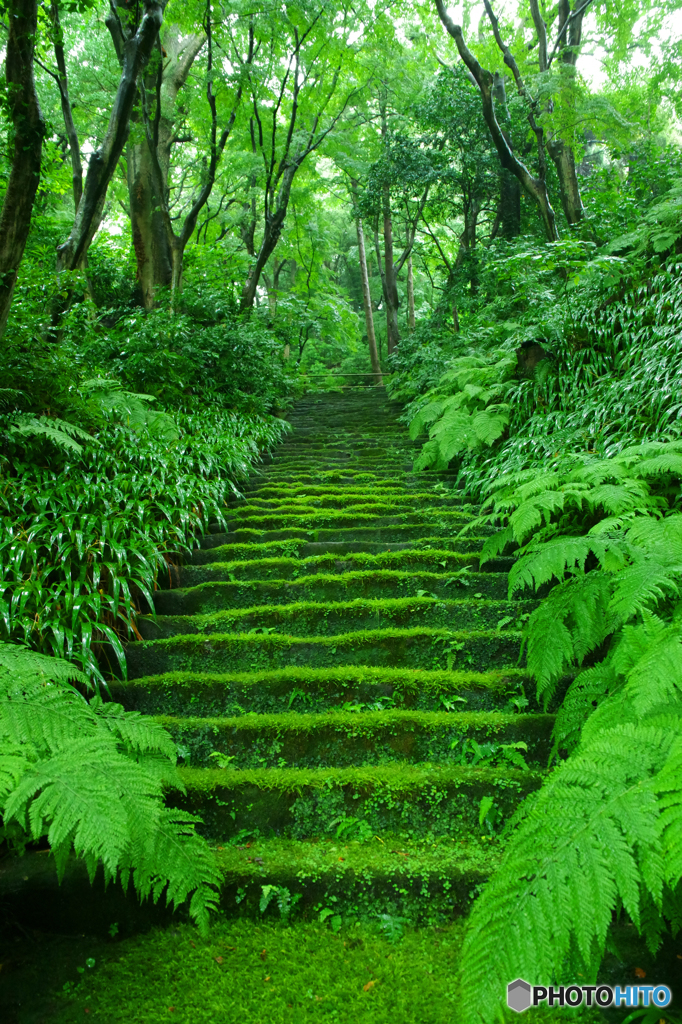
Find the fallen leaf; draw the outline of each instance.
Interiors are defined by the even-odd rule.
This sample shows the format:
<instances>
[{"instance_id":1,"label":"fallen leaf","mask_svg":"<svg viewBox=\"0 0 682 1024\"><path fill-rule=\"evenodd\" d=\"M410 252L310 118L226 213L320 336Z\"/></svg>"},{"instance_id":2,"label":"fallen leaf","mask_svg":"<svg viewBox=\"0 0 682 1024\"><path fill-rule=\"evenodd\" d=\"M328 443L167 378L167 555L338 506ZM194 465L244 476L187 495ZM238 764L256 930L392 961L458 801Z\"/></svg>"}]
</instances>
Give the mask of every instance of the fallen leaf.
<instances>
[{"instance_id":1,"label":"fallen leaf","mask_svg":"<svg viewBox=\"0 0 682 1024\"><path fill-rule=\"evenodd\" d=\"M235 949L238 947L230 946L226 946L222 947L227 951L229 952L233 952L237 950Z\"/></svg>"},{"instance_id":2,"label":"fallen leaf","mask_svg":"<svg viewBox=\"0 0 682 1024\"><path fill-rule=\"evenodd\" d=\"M646 976L646 972L642 969L638 967L639 968L635 968L634 973L636 977L641 978L645 978Z\"/></svg>"},{"instance_id":3,"label":"fallen leaf","mask_svg":"<svg viewBox=\"0 0 682 1024\"><path fill-rule=\"evenodd\" d=\"M345 860L345 858L343 857L339 857L338 859L340 862Z\"/></svg>"},{"instance_id":4,"label":"fallen leaf","mask_svg":"<svg viewBox=\"0 0 682 1024\"><path fill-rule=\"evenodd\" d=\"M367 982L363 987L363 991L369 991L378 983L377 979Z\"/></svg>"},{"instance_id":5,"label":"fallen leaf","mask_svg":"<svg viewBox=\"0 0 682 1024\"><path fill-rule=\"evenodd\" d=\"M317 996L315 996L315 1001L321 1002L322 1000L323 1002L323 997Z\"/></svg>"},{"instance_id":6,"label":"fallen leaf","mask_svg":"<svg viewBox=\"0 0 682 1024\"><path fill-rule=\"evenodd\" d=\"M271 980L271 976L266 976L264 979L265 982L267 982Z\"/></svg>"},{"instance_id":7,"label":"fallen leaf","mask_svg":"<svg viewBox=\"0 0 682 1024\"><path fill-rule=\"evenodd\" d=\"M265 960L267 956L267 952L265 948L261 950L260 956L261 960Z\"/></svg>"},{"instance_id":8,"label":"fallen leaf","mask_svg":"<svg viewBox=\"0 0 682 1024\"><path fill-rule=\"evenodd\" d=\"M224 958L222 956L218 956L214 958L216 962L216 963L221 964L224 962Z\"/></svg>"},{"instance_id":9,"label":"fallen leaf","mask_svg":"<svg viewBox=\"0 0 682 1024\"><path fill-rule=\"evenodd\" d=\"M194 942L192 941L191 940L190 944L192 947L192 948L196 949L196 946Z\"/></svg>"}]
</instances>

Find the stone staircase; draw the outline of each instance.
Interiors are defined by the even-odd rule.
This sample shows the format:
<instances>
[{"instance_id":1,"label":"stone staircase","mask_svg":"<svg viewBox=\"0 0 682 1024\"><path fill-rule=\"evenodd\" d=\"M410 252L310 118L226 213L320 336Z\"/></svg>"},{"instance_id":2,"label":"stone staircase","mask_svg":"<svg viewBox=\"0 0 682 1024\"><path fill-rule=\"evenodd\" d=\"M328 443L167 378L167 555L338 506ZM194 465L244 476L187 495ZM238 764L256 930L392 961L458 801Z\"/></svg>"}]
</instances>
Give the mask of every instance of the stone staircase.
<instances>
[{"instance_id":1,"label":"stone staircase","mask_svg":"<svg viewBox=\"0 0 682 1024\"><path fill-rule=\"evenodd\" d=\"M383 919L447 919L464 911L500 855L496 833L523 796L541 784L553 719L526 700L532 689L518 663L521 624L535 603L506 600L508 559L477 568L482 536L456 537L473 512L449 488L448 474L412 473L415 449L398 420L400 409L377 390L306 396L291 413L292 432L230 511L228 532L210 534L177 576L174 587L158 594L157 617L140 623L143 640L128 647L129 682L117 684L112 695L128 708L156 716L172 731L181 753L186 794L175 797L180 805L201 815L205 833L217 847L224 872L223 906L231 912L295 912L330 920L335 929L347 918L384 915Z\"/></svg>"}]
</instances>

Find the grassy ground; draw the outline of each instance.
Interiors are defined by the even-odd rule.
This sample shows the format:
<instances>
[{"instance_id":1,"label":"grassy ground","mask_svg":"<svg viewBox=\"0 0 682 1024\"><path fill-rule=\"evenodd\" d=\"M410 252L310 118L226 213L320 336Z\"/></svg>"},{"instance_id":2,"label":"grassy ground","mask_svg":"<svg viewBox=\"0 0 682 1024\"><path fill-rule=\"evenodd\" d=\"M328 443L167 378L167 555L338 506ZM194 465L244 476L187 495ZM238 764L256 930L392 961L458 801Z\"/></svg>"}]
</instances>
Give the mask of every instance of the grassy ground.
<instances>
[{"instance_id":1,"label":"grassy ground","mask_svg":"<svg viewBox=\"0 0 682 1024\"><path fill-rule=\"evenodd\" d=\"M0 998L0 1019L6 1024L65 1024L95 1019L110 1024L155 1024L162 1021L177 1024L316 1024L329 1021L338 1024L442 1024L455 1018L454 979L461 938L461 926L407 932L397 943L364 927L351 928L336 936L323 925L297 923L295 927L241 920L215 924L207 941L200 938L194 928L182 925L157 930L119 942L47 938L17 941L3 949L4 994Z\"/></svg>"},{"instance_id":2,"label":"grassy ground","mask_svg":"<svg viewBox=\"0 0 682 1024\"><path fill-rule=\"evenodd\" d=\"M350 1024L457 1024L456 973L462 935L462 924L411 930L392 940L365 925L345 928L336 936L324 925L297 922L295 926L238 919L215 923L207 940L200 939L195 928L180 923L120 941L104 941L88 937L60 937L35 934L0 944L0 1020L5 1024L74 1024L89 1020L115 1024ZM605 1024L600 1014L589 1017L567 1011L533 1011L532 1024L558 1024L562 1021Z\"/></svg>"}]
</instances>

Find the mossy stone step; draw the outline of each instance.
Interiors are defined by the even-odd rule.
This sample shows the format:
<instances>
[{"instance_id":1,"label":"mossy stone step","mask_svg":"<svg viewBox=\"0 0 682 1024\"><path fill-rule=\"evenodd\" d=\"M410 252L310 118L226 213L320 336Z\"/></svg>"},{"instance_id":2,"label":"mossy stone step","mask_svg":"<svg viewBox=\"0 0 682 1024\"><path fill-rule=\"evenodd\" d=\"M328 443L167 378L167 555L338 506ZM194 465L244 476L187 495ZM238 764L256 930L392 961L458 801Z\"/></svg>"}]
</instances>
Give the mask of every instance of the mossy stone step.
<instances>
[{"instance_id":1,"label":"mossy stone step","mask_svg":"<svg viewBox=\"0 0 682 1024\"><path fill-rule=\"evenodd\" d=\"M294 710L300 715L337 710L346 704L382 705L389 701L397 708L432 711L446 710L455 711L463 705L470 711L514 711L527 705L533 710L539 710L524 695L533 693L527 674L521 669L511 666L482 673L455 670L435 671L402 668L338 667L319 669L303 666L277 670L235 673L175 672L153 675L125 681L113 680L110 684L112 697L129 709L153 715L224 717L239 714L280 714Z\"/></svg>"},{"instance_id":2,"label":"mossy stone step","mask_svg":"<svg viewBox=\"0 0 682 1024\"><path fill-rule=\"evenodd\" d=\"M442 669L463 666L479 671L516 662L521 654L521 633L509 630L460 631L424 627L408 629L381 629L327 636L292 636L281 634L250 633L177 636L162 640L140 641L127 646L128 671L131 678L169 671L247 671L275 669L293 665L325 668L340 665Z\"/></svg>"},{"instance_id":3,"label":"mossy stone step","mask_svg":"<svg viewBox=\"0 0 682 1024\"><path fill-rule=\"evenodd\" d=\"M202 539L200 547L204 550L216 548L224 549L232 545L264 546L280 542L293 541L335 545L368 543L386 545L386 550L400 543L413 543L432 546L435 542L459 551L480 550L487 536L493 532L492 528L481 527L473 534L460 537L451 525L434 522L425 524L420 523L403 526L334 528L299 529L292 527L279 530L265 530L241 528L228 533L207 534ZM307 550L304 555L313 553Z\"/></svg>"},{"instance_id":4,"label":"mossy stone step","mask_svg":"<svg viewBox=\"0 0 682 1024\"><path fill-rule=\"evenodd\" d=\"M218 848L218 861L222 873L221 904L230 913L236 904L246 913L260 918L264 885L288 891L298 911L308 912L313 908L327 910L330 919L376 915L377 906L383 906L394 916L407 918L415 923L445 921L467 913L475 894L499 864L502 847L487 834L461 839L435 836L420 842L384 832L375 835L352 815L339 821L330 838L315 841L255 838L252 834Z\"/></svg>"},{"instance_id":5,"label":"mossy stone step","mask_svg":"<svg viewBox=\"0 0 682 1024\"><path fill-rule=\"evenodd\" d=\"M549 756L554 715L483 712L408 711L392 709L366 710L364 704L345 706L356 709L302 715L295 712L211 718L160 716L156 720L171 732L186 765L194 767L223 767L214 760L219 754L229 769L346 767L390 764L396 760L404 763L468 764L483 758L485 763L506 767L510 756L521 756L513 744L525 743L527 765L543 767Z\"/></svg>"},{"instance_id":6,"label":"mossy stone step","mask_svg":"<svg viewBox=\"0 0 682 1024\"><path fill-rule=\"evenodd\" d=\"M194 551L191 557L193 565L204 565L219 561L248 561L261 557L276 556L295 557L305 560L313 556L334 556L341 558L347 555L362 553L366 554L397 553L404 551L436 550L462 554L473 553L478 557L486 538L473 535L452 539L447 535L418 537L411 540L316 540L305 541L300 538L283 538L260 542L240 542L222 543L226 534L203 538L206 546Z\"/></svg>"},{"instance_id":7,"label":"mossy stone step","mask_svg":"<svg viewBox=\"0 0 682 1024\"><path fill-rule=\"evenodd\" d=\"M482 599L443 599L426 596L412 596L395 598L365 599L358 598L350 601L301 601L291 604L262 605L243 609L230 608L204 614L144 616L138 620L138 630L145 640L161 639L181 635L199 634L207 636L217 634L273 631L291 636L332 636L353 631L422 626L455 630L499 628L501 624L521 629L530 612L537 606L537 601L518 601L514 602Z\"/></svg>"},{"instance_id":8,"label":"mossy stone step","mask_svg":"<svg viewBox=\"0 0 682 1024\"><path fill-rule=\"evenodd\" d=\"M416 572L441 572L456 575L470 569L477 570L479 566L479 551L462 553L440 548L418 548L405 546L397 550L388 550L371 553L364 552L330 553L301 558L290 555L279 555L248 558L248 548L242 558L223 561L220 557L220 550L212 552L195 552L193 558L194 564L180 564L171 570L173 585L191 587L204 582L227 581L238 583L242 581L290 580L311 575L351 573L357 571L390 571L408 574ZM483 575L490 573L507 573L513 563L513 559L500 557L485 563Z\"/></svg>"},{"instance_id":9,"label":"mossy stone step","mask_svg":"<svg viewBox=\"0 0 682 1024\"><path fill-rule=\"evenodd\" d=\"M507 573L478 573L467 570L456 573L412 572L392 570L358 571L339 574L319 573L292 580L281 579L232 582L228 580L204 582L190 588L161 591L155 595L156 613L167 615L206 613L227 608L245 608L257 605L295 603L301 601L327 601L342 599L420 596L420 592L440 598L453 599L468 595L503 600L507 597Z\"/></svg>"},{"instance_id":10,"label":"mossy stone step","mask_svg":"<svg viewBox=\"0 0 682 1024\"><path fill-rule=\"evenodd\" d=\"M346 487L353 488L370 485L377 490L383 488L394 490L397 486L404 488L407 493L442 483L446 486L456 484L457 477L455 473L432 473L425 471L418 473L412 471L397 473L389 470L360 473L348 470L336 470L325 472L282 473L278 478L272 471L268 474L263 471L253 474L250 482L243 482L241 489L246 495L259 493L267 488L279 490L308 486L319 486L326 482L333 488Z\"/></svg>"},{"instance_id":11,"label":"mossy stone step","mask_svg":"<svg viewBox=\"0 0 682 1024\"><path fill-rule=\"evenodd\" d=\"M203 834L218 843L244 833L300 839L335 835L340 821L350 817L365 823L372 834L394 833L411 839L444 836L465 838L480 831L479 806L484 796L492 799L495 814L505 821L511 816L521 799L539 787L544 773L532 770L396 764L364 767L312 769L274 768L245 770L184 768L179 771L187 793L169 792L167 802L201 816Z\"/></svg>"},{"instance_id":12,"label":"mossy stone step","mask_svg":"<svg viewBox=\"0 0 682 1024\"><path fill-rule=\"evenodd\" d=\"M273 495L251 496L246 507L241 499L232 499L231 505L240 504L244 510L295 511L300 507L307 509L339 508L344 510L380 508L388 510L405 511L425 508L467 509L471 509L456 494L440 495L434 491L415 492L407 494L404 489L378 491L374 488L353 490L349 488L297 487L272 488Z\"/></svg>"},{"instance_id":13,"label":"mossy stone step","mask_svg":"<svg viewBox=\"0 0 682 1024\"><path fill-rule=\"evenodd\" d=\"M374 507L365 503L338 509L318 509L312 506L278 508L271 511L255 507L245 508L236 514L232 511L228 520L228 531L232 532L241 527L253 529L283 529L293 527L309 530L325 527L341 528L370 526L377 527L399 526L423 524L429 527L433 524L446 525L455 533L473 519L472 515L459 509L423 507L416 511L410 509L408 503L401 509L382 504Z\"/></svg>"}]
</instances>

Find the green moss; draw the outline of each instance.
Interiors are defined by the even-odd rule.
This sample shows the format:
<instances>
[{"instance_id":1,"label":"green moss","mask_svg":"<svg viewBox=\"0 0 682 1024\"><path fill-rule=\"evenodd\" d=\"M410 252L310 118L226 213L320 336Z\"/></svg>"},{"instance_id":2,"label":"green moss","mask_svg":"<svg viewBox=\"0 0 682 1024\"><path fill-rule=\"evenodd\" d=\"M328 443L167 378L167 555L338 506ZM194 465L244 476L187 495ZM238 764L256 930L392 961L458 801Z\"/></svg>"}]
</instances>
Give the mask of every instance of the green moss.
<instances>
[{"instance_id":1,"label":"green moss","mask_svg":"<svg viewBox=\"0 0 682 1024\"><path fill-rule=\"evenodd\" d=\"M456 1019L453 971L461 944L461 927L451 925L445 930L409 931L397 946L379 935L376 917L373 924L334 934L328 924L307 922L291 926L265 922L232 921L219 923L204 941L188 926L159 930L113 946L101 956L73 995L52 1000L50 1019L55 1024L71 1024L89 1019L107 1024L169 1024L321 1024L328 1021L337 1024L439 1024ZM373 980L377 983L365 992L365 985Z\"/></svg>"},{"instance_id":2,"label":"green moss","mask_svg":"<svg viewBox=\"0 0 682 1024\"><path fill-rule=\"evenodd\" d=\"M330 573L315 573L295 579L232 581L227 580L207 581L192 587L156 592L155 601L157 612L165 614L193 614L228 608L246 608L258 605L294 603L303 600L323 601L361 598L415 596L421 591L442 598L452 599L474 594L503 600L507 595L507 575L500 573L482 573L468 572L458 575L451 573L398 571L400 570L375 570L343 572L337 575Z\"/></svg>"},{"instance_id":3,"label":"green moss","mask_svg":"<svg viewBox=\"0 0 682 1024\"><path fill-rule=\"evenodd\" d=\"M414 839L442 836L463 838L479 831L478 808L482 797L491 796L496 814L504 821L512 814L521 799L540 785L543 775L533 771L395 764L366 767L311 769L272 768L257 770L181 769L186 794L168 793L169 802L202 816L202 832L219 843L243 832L303 839L336 833L340 822L350 817L363 822L374 835L388 832Z\"/></svg>"},{"instance_id":4,"label":"green moss","mask_svg":"<svg viewBox=\"0 0 682 1024\"><path fill-rule=\"evenodd\" d=\"M339 767L387 764L397 759L416 763L456 764L472 760L476 754L471 739L487 746L489 759L505 764L504 744L526 742L528 763L540 765L547 762L550 747L549 742L554 719L552 715L523 715L495 712L432 712L385 709L380 705L381 711L357 705L355 711L336 710L325 714L292 712L212 718L159 716L157 720L171 732L186 763L196 767L215 767L212 757L217 753L230 758L230 767L243 769L267 766L310 767Z\"/></svg>"},{"instance_id":5,"label":"green moss","mask_svg":"<svg viewBox=\"0 0 682 1024\"><path fill-rule=\"evenodd\" d=\"M537 601L454 600L414 596L399 598L367 599L357 598L351 601L321 602L300 601L287 604L264 605L205 614L160 616L155 619L141 618L137 625L144 639L160 638L199 633L206 634L271 629L294 636L333 635L354 631L420 624L460 630L467 628L494 628L500 623L521 628L523 621L537 605Z\"/></svg>"},{"instance_id":6,"label":"green moss","mask_svg":"<svg viewBox=\"0 0 682 1024\"><path fill-rule=\"evenodd\" d=\"M442 548L390 550L375 553L355 552L320 554L298 559L290 552L277 556L269 551L261 558L246 545L240 548L245 560L225 560L221 549L195 552L193 557L197 564L185 566L180 570L183 581L199 583L209 579L242 580L289 579L296 576L316 575L322 572L338 573L382 569L397 571L445 571L456 572L468 566L478 567L479 555L477 551L462 553Z\"/></svg>"},{"instance_id":7,"label":"green moss","mask_svg":"<svg viewBox=\"0 0 682 1024\"><path fill-rule=\"evenodd\" d=\"M244 560L249 561L259 557L281 555L305 559L310 556L330 553L338 556L357 553L378 554L383 552L392 553L392 548L401 543L401 539L395 536L395 531L354 531L347 531L357 535L353 538L339 536L343 531L329 531L330 537L322 537L323 531L313 531L318 535L315 542L291 537L271 538L267 541L222 543L225 534L206 539L207 546L194 552L192 557L195 564ZM464 553L479 553L486 538L472 535L461 538L451 538L449 530L444 529L443 535L420 537L417 529L409 544L413 551L424 550ZM382 541L379 536L371 537L372 532L376 535L385 534L386 538ZM362 544L369 544L369 550L363 553ZM413 530L410 526L404 530Z\"/></svg>"},{"instance_id":8,"label":"green moss","mask_svg":"<svg viewBox=\"0 0 682 1024\"><path fill-rule=\"evenodd\" d=\"M386 506L375 509L362 505L352 508L319 510L312 507L304 507L291 511L282 510L264 511L256 508L237 510L230 516L230 531L243 526L253 529L283 529L289 527L308 530L326 526L340 527L373 526L377 527L416 525L429 525L429 531L433 524L449 527L454 532L471 520L472 516L461 511L424 508L415 513L406 506L404 511L396 511Z\"/></svg>"},{"instance_id":9,"label":"green moss","mask_svg":"<svg viewBox=\"0 0 682 1024\"><path fill-rule=\"evenodd\" d=\"M467 709L492 709L505 705L508 694L515 696L528 680L524 672L515 668L479 673L463 671L430 671L415 669L356 667L334 667L322 669L301 666L272 671L222 674L174 672L124 682L116 679L110 683L112 697L127 707L150 714L222 715L238 712L281 713L293 707L300 715L316 710L326 711L348 702L373 703L388 698L399 708L435 710L443 706L442 701L461 696L466 702Z\"/></svg>"},{"instance_id":10,"label":"green moss","mask_svg":"<svg viewBox=\"0 0 682 1024\"><path fill-rule=\"evenodd\" d=\"M496 665L513 663L520 655L521 635L511 631L475 631L463 632L425 628L419 629L391 629L367 630L328 637L296 637L279 634L215 634L211 636L182 636L157 641L139 642L127 648L128 667L131 677L176 670L215 671L273 669L290 665L306 665L325 667L342 664L355 665L398 666L435 669L464 665L480 672Z\"/></svg>"}]
</instances>

